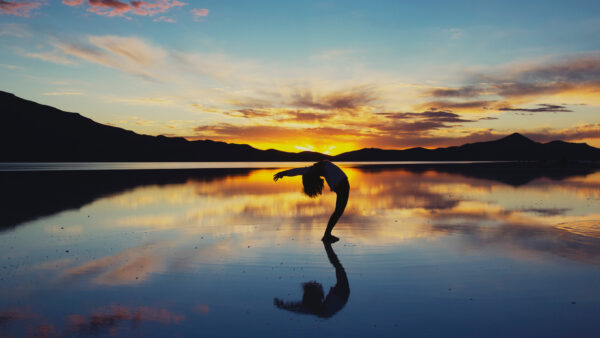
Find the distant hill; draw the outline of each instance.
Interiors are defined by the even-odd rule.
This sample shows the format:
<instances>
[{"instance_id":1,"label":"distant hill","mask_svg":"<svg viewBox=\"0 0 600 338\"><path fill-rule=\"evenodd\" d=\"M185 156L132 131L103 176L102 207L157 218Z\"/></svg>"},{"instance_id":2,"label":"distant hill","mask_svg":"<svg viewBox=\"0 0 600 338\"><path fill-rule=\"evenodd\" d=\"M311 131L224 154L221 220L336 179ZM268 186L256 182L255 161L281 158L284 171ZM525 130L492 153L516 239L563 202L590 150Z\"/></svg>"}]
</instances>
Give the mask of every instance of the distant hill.
<instances>
[{"instance_id":1,"label":"distant hill","mask_svg":"<svg viewBox=\"0 0 600 338\"><path fill-rule=\"evenodd\" d=\"M260 150L244 144L235 144L208 140L190 141L183 138L173 137L141 135L129 130L101 124L75 113L65 112L55 108L19 98L12 94L0 91L0 104L2 111L0 118L0 162L22 162L45 161L50 162L73 161L274 161L316 161L322 159L329 159L337 161L446 161L469 160L600 160L600 150L583 143L571 143L560 141L555 141L543 144L531 140L517 133L494 141L473 143L460 146L434 149L416 148L401 150L385 150L374 148L367 148L332 156L311 152L292 153L272 149Z\"/></svg>"},{"instance_id":2,"label":"distant hill","mask_svg":"<svg viewBox=\"0 0 600 338\"><path fill-rule=\"evenodd\" d=\"M294 153L275 150L260 150L244 144L233 144L208 140L190 141L183 138L141 135L129 130L101 124L75 113L65 112L55 108L19 98L12 94L0 91L0 106L2 110L0 117L0 161L60 161L234 161L315 161L328 157L319 153L309 152Z\"/></svg>"},{"instance_id":3,"label":"distant hill","mask_svg":"<svg viewBox=\"0 0 600 338\"><path fill-rule=\"evenodd\" d=\"M600 149L592 147L584 143L572 143L561 141L554 141L543 144L534 141L518 133L514 133L498 140L465 144L460 146L433 149L415 148L403 150L385 150L373 148L363 149L345 153L335 156L334 159L340 161L472 161L482 161L547 160L600 160Z\"/></svg>"}]
</instances>

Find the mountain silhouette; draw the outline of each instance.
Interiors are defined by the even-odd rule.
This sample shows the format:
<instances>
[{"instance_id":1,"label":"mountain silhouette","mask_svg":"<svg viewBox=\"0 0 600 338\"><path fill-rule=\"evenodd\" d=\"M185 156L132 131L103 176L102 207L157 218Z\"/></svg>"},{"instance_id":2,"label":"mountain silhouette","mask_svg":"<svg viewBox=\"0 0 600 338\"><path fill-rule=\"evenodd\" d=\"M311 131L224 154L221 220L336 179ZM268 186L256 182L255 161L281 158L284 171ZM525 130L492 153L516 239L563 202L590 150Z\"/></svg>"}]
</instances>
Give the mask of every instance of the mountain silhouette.
<instances>
[{"instance_id":1,"label":"mountain silhouette","mask_svg":"<svg viewBox=\"0 0 600 338\"><path fill-rule=\"evenodd\" d=\"M316 161L323 159L338 161L491 161L554 160L600 160L600 150L583 143L572 143L560 141L554 141L543 144L534 141L518 133L493 141L465 144L461 146L434 149L414 148L403 150L386 150L374 148L367 148L331 156L314 152L303 152L295 153L276 150L260 150L245 144L236 144L207 140L189 141L180 137L172 137L141 135L129 130L98 123L77 113L71 113L23 99L9 93L0 91L0 105L2 109L0 133L0 161L8 162L121 161Z\"/></svg>"},{"instance_id":2,"label":"mountain silhouette","mask_svg":"<svg viewBox=\"0 0 600 338\"><path fill-rule=\"evenodd\" d=\"M342 161L518 161L541 160L600 160L600 149L592 147L584 143L572 143L561 141L554 141L543 144L534 141L518 133L514 133L498 140L465 144L461 146L434 149L414 148L403 150L385 150L374 148L367 148L356 151L345 153L335 156L335 160Z\"/></svg>"},{"instance_id":3,"label":"mountain silhouette","mask_svg":"<svg viewBox=\"0 0 600 338\"><path fill-rule=\"evenodd\" d=\"M65 112L55 108L19 98L12 94L0 91L0 105L3 109L0 131L0 161L24 162L33 161L195 161L315 161L325 158L322 154L310 152L293 153L274 150L260 150L244 144L233 144L208 140L190 141L180 137L172 137L141 135L125 129L101 124L75 113Z\"/></svg>"}]
</instances>

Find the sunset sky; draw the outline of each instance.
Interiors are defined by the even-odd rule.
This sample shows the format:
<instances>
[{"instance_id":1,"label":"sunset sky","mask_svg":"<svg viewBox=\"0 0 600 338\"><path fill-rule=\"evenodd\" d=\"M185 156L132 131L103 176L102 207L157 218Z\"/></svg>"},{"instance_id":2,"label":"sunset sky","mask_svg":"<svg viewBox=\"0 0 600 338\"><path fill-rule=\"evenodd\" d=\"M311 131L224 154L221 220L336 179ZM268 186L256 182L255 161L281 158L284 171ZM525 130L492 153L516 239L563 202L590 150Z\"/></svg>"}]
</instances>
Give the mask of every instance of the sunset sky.
<instances>
[{"instance_id":1,"label":"sunset sky","mask_svg":"<svg viewBox=\"0 0 600 338\"><path fill-rule=\"evenodd\" d=\"M420 146L429 148L489 140L518 131L542 143L557 139L600 146L600 1L299 1L152 1L76 0L0 1L0 90L68 111L77 112L96 121L147 134L247 143L261 149L273 148L290 151L311 150L335 154L364 147L403 148Z\"/></svg>"}]
</instances>

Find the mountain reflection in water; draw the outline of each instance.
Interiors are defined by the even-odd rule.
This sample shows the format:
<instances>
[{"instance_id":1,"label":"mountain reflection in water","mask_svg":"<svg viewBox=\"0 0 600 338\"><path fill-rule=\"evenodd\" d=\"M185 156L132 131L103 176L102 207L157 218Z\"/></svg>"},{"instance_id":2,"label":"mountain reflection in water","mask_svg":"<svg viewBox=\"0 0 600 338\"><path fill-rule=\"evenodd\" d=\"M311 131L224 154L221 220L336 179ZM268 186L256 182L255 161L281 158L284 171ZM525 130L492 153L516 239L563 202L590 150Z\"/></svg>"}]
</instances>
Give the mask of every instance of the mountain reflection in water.
<instances>
[{"instance_id":1,"label":"mountain reflection in water","mask_svg":"<svg viewBox=\"0 0 600 338\"><path fill-rule=\"evenodd\" d=\"M460 336L478 335L468 330L474 320L481 325L479 333L510 334L499 327L518 321L525 332L549 336L570 334L586 336L597 324L600 289L600 172L585 168L549 169L457 165L453 166L373 166L344 168L352 185L347 209L335 229L342 239L332 247L325 246L326 260L319 240L335 203L335 194L327 192L315 200L302 195L300 180L291 179L274 184L271 177L278 169L179 170L0 173L3 212L0 221L0 335L84 335L102 332L124 336L190 335L202 326L210 336L245 334L267 336L335 333L372 334L374 321L388 319L387 335L444 335L433 327L451 329ZM545 331L539 331L543 320L535 314L553 316L559 313L566 318ZM481 299L478 309L466 308L462 300ZM335 285L327 296L320 285ZM316 316L296 316L291 312L312 313ZM414 306L397 310L397 302ZM353 295L349 298L349 280L353 280ZM345 329L327 323L343 321ZM404 319L391 317L393 313L404 313ZM566 312L562 304L577 305ZM440 325L426 324L425 316ZM336 252L343 258L345 269L340 264Z\"/></svg>"}]
</instances>

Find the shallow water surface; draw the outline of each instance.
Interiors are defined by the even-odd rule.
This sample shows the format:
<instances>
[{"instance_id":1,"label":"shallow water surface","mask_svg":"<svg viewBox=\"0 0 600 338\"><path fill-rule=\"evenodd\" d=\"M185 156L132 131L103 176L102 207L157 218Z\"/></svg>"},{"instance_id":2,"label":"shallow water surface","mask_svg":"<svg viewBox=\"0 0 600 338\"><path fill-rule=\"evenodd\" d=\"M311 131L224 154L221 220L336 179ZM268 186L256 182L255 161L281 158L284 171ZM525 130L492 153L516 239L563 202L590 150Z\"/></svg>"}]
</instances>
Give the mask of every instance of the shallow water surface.
<instances>
[{"instance_id":1,"label":"shallow water surface","mask_svg":"<svg viewBox=\"0 0 600 338\"><path fill-rule=\"evenodd\" d=\"M505 170L456 165L420 167L377 166L345 167L351 186L349 205L333 233L342 239L328 247L319 241L335 202L335 194L328 191L315 200L302 195L299 176L274 183L271 176L280 169L242 168L193 170L36 172L0 173L4 189L0 225L0 336L79 336L96 335L131 336L392 336L595 336L600 328L600 175L592 170L543 172L529 168Z\"/></svg>"}]
</instances>

